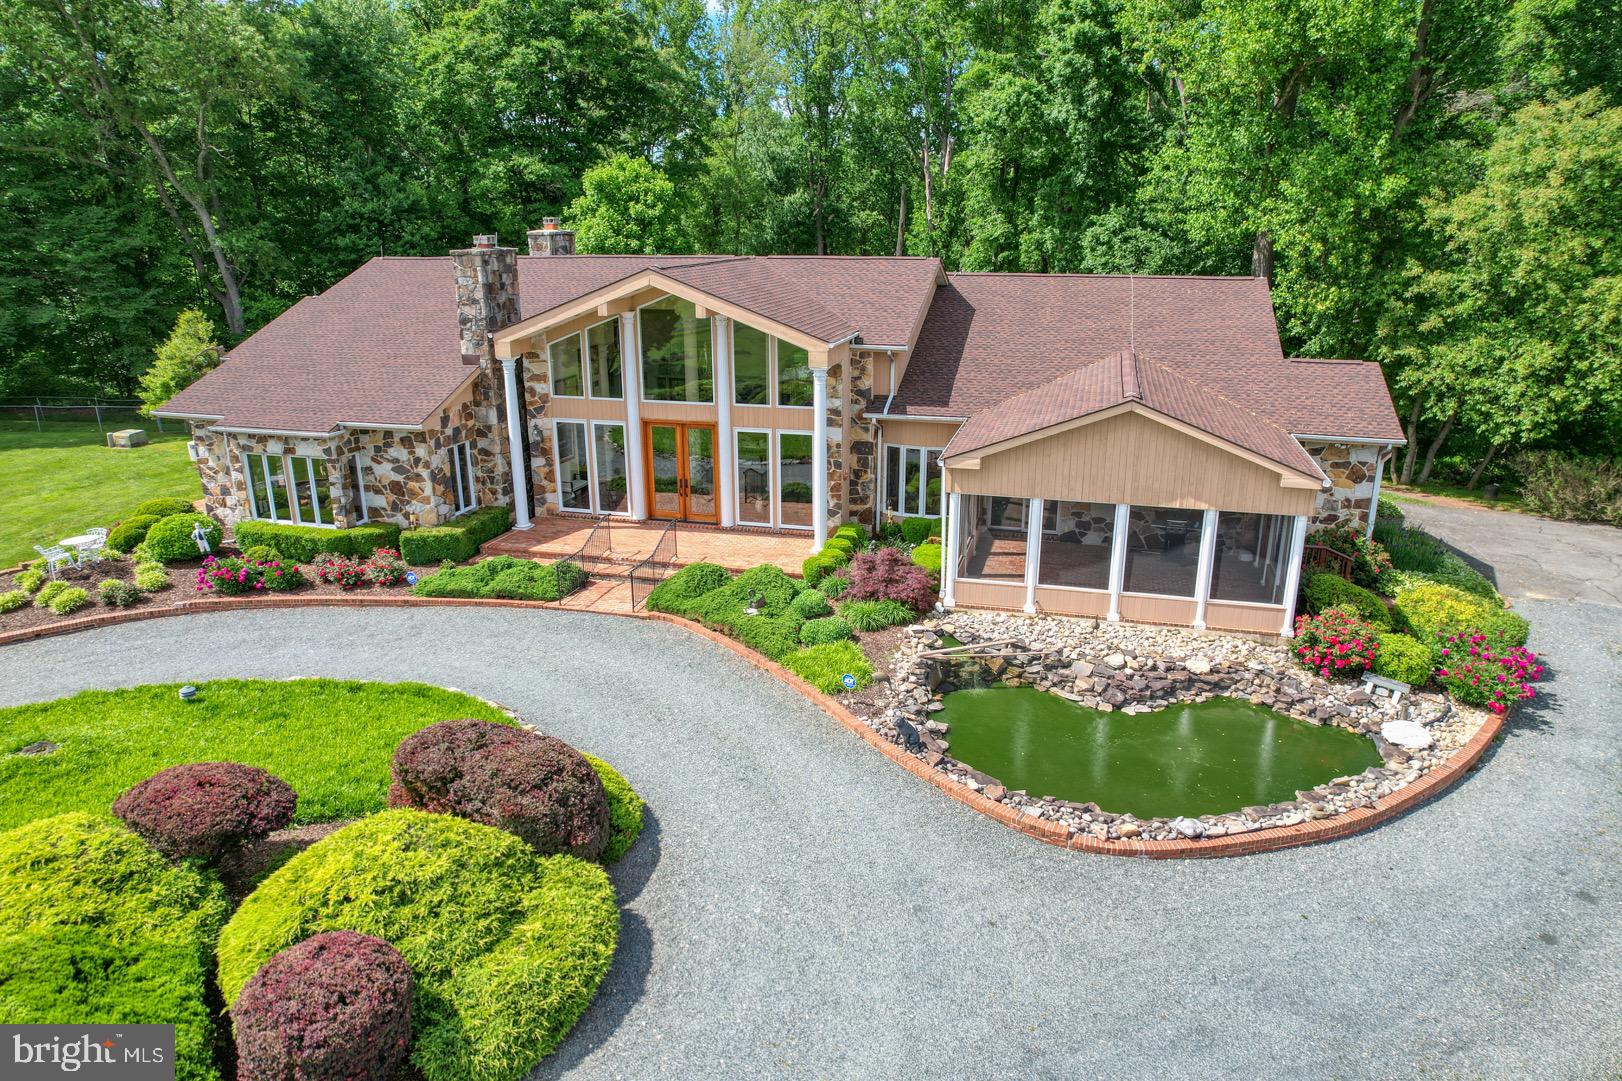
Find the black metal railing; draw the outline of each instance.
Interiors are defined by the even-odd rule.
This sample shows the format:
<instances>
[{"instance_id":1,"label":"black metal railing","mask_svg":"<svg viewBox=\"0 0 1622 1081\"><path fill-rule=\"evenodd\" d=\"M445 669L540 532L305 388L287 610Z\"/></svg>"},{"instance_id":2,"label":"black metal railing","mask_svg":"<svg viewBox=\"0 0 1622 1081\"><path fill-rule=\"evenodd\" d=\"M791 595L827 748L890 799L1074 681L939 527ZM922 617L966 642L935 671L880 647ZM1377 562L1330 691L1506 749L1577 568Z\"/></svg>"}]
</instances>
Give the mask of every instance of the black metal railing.
<instances>
[{"instance_id":1,"label":"black metal railing","mask_svg":"<svg viewBox=\"0 0 1622 1081\"><path fill-rule=\"evenodd\" d=\"M588 574L593 573L599 564L611 550L611 528L609 519L601 519L595 522L586 539L578 550L567 559L581 567Z\"/></svg>"},{"instance_id":2,"label":"black metal railing","mask_svg":"<svg viewBox=\"0 0 1622 1081\"><path fill-rule=\"evenodd\" d=\"M677 555L676 523L672 521L666 524L650 554L631 569L629 576L631 588L633 610L642 608L648 595L673 569Z\"/></svg>"}]
</instances>

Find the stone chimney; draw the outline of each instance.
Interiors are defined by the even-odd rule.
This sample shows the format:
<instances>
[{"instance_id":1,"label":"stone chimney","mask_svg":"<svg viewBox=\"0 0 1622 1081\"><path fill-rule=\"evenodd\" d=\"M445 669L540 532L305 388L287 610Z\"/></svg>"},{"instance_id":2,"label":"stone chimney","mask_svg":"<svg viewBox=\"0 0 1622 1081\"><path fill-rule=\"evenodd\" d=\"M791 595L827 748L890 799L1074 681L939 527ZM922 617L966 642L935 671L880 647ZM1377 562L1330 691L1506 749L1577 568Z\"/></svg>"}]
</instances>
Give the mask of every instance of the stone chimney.
<instances>
[{"instance_id":1,"label":"stone chimney","mask_svg":"<svg viewBox=\"0 0 1622 1081\"><path fill-rule=\"evenodd\" d=\"M559 218L554 217L544 217L541 229L527 231L529 255L540 256L573 255L575 252L574 231L560 228Z\"/></svg>"},{"instance_id":2,"label":"stone chimney","mask_svg":"<svg viewBox=\"0 0 1622 1081\"><path fill-rule=\"evenodd\" d=\"M461 361L467 365L478 365L494 357L490 335L520 320L517 249L508 247L499 247L496 235L475 236L473 248L451 251L456 287L456 299L461 342Z\"/></svg>"}]
</instances>

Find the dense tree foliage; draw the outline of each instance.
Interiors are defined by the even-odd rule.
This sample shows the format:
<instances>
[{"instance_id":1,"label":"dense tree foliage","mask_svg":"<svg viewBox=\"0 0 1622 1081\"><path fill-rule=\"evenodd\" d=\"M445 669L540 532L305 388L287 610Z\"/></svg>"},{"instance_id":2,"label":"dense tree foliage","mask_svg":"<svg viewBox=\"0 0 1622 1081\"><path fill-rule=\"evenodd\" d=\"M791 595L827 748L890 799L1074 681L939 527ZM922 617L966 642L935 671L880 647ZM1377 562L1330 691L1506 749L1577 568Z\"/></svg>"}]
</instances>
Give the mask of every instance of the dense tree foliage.
<instances>
[{"instance_id":1,"label":"dense tree foliage","mask_svg":"<svg viewBox=\"0 0 1622 1081\"><path fill-rule=\"evenodd\" d=\"M546 213L570 218L582 250L938 255L950 268L1047 272L1261 274L1272 282L1286 350L1300 355L1372 357L1386 366L1415 449L1405 465L1416 476L1462 456L1465 470L1524 447L1612 448L1622 430L1617 192L1622 190L1622 11L1617 0L1008 0L972 5L913 0L0 0L0 393L132 393L182 310L202 310L230 344L375 254L437 254L490 230L514 241Z\"/></svg>"}]
</instances>

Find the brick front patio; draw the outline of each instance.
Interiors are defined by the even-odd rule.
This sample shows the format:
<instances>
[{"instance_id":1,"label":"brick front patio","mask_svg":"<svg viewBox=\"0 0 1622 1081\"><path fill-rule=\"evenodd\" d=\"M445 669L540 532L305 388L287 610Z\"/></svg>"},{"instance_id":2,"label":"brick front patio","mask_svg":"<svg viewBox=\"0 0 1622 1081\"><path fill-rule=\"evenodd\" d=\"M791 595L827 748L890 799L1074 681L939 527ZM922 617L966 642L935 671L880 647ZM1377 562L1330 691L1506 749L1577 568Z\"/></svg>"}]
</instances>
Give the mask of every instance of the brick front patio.
<instances>
[{"instance_id":1,"label":"brick front patio","mask_svg":"<svg viewBox=\"0 0 1622 1081\"><path fill-rule=\"evenodd\" d=\"M761 564L774 564L792 576L800 577L802 563L811 553L811 533L727 529L681 522L675 525L676 551L672 563L682 565L709 561L736 573ZM582 547L598 519L549 514L537 517L529 531L512 530L483 545L484 555L505 555L551 561L572 556ZM609 540L609 553L594 569L594 577L609 578L619 576L652 553L664 529L663 523L636 522L618 519L601 519Z\"/></svg>"}]
</instances>

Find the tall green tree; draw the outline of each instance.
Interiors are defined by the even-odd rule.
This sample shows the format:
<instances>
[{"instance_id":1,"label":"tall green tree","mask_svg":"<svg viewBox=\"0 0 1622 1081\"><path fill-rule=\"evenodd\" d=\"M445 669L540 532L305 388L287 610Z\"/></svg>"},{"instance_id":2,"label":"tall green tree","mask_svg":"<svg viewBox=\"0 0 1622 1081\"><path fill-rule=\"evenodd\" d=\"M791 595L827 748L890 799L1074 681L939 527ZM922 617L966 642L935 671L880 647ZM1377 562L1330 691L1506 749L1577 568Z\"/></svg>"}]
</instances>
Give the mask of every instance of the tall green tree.
<instances>
[{"instance_id":1,"label":"tall green tree","mask_svg":"<svg viewBox=\"0 0 1622 1081\"><path fill-rule=\"evenodd\" d=\"M211 321L199 310L186 310L180 314L168 338L157 348L152 365L141 377L139 395L143 405L142 412L148 415L220 363L222 352L215 338L215 329Z\"/></svg>"},{"instance_id":2,"label":"tall green tree","mask_svg":"<svg viewBox=\"0 0 1622 1081\"><path fill-rule=\"evenodd\" d=\"M568 215L582 254L639 254L686 253L691 249L684 204L671 180L645 159L621 154L610 158L584 173L582 195L569 206Z\"/></svg>"}]
</instances>

